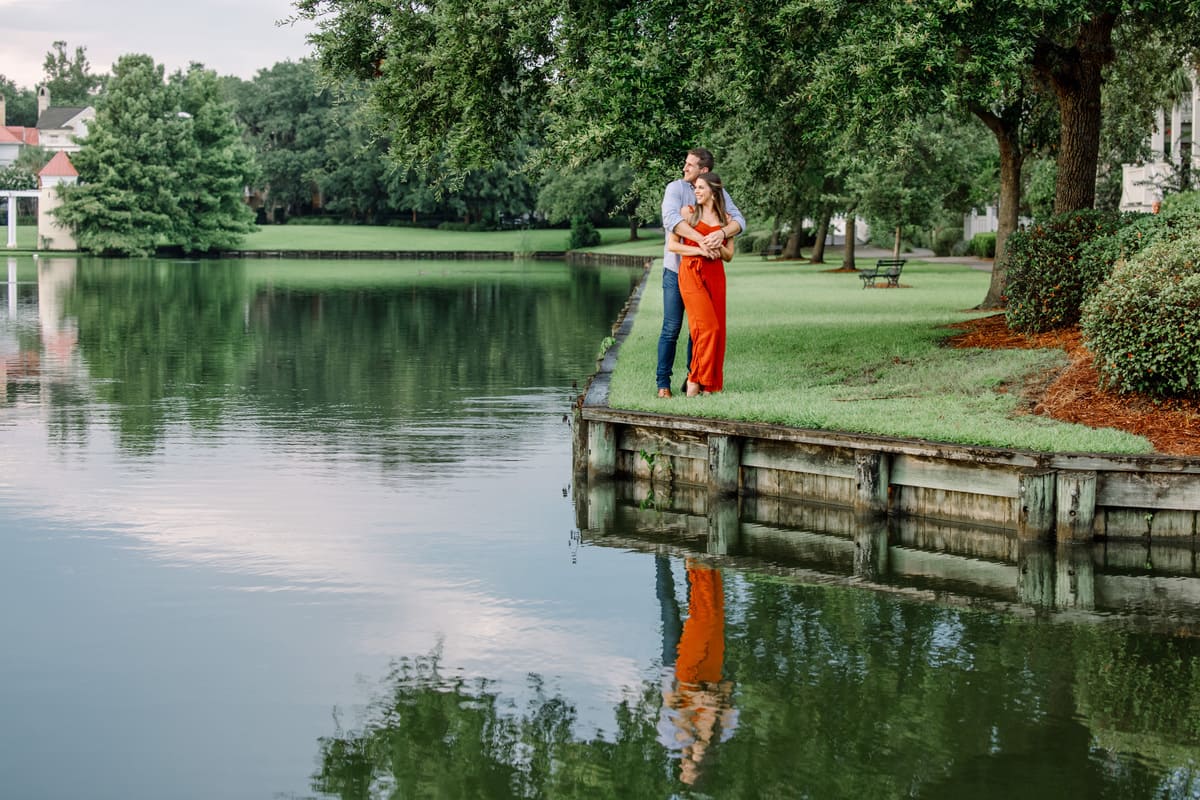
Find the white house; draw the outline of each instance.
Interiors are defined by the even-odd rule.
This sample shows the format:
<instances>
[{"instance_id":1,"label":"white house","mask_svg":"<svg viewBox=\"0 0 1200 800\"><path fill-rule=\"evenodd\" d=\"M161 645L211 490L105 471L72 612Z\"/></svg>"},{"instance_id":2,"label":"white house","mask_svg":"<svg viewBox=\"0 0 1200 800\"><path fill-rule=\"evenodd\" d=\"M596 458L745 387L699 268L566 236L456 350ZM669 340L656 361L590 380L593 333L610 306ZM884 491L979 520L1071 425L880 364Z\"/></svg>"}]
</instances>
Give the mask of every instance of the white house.
<instances>
[{"instance_id":1,"label":"white house","mask_svg":"<svg viewBox=\"0 0 1200 800\"><path fill-rule=\"evenodd\" d=\"M1164 193L1163 188L1174 182L1185 163L1190 167L1193 183L1200 174L1200 149L1193 145L1195 132L1200 132L1200 73L1193 70L1190 77L1191 92L1184 93L1171 109L1161 109L1157 112L1154 128L1150 135L1151 158L1145 163L1123 165L1123 187L1120 210L1152 212Z\"/></svg>"},{"instance_id":2,"label":"white house","mask_svg":"<svg viewBox=\"0 0 1200 800\"><path fill-rule=\"evenodd\" d=\"M76 140L86 138L89 124L95 118L96 112L92 106L51 106L49 89L41 87L38 92L38 118L35 127L11 126L6 125L6 110L4 97L0 94L0 168L14 163L21 148L26 145L39 146L54 152L75 152L81 148Z\"/></svg>"}]
</instances>

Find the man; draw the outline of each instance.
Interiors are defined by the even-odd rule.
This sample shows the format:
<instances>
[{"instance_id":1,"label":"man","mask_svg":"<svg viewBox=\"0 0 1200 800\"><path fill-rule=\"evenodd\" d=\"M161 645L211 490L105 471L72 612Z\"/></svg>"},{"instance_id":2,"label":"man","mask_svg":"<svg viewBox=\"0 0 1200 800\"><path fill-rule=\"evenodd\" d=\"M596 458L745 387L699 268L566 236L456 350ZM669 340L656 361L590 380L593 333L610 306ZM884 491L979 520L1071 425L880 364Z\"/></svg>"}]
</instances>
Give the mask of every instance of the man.
<instances>
[{"instance_id":1,"label":"man","mask_svg":"<svg viewBox=\"0 0 1200 800\"><path fill-rule=\"evenodd\" d=\"M665 191L661 209L664 230L668 236L673 232L684 238L697 242L715 255L722 242L737 235L745 229L745 219L725 190L724 195L725 205L731 219L721 230L702 236L682 217L681 208L695 204L694 184L698 176L713 169L713 156L707 149L700 147L688 151L683 168L683 177L668 184ZM664 317L658 345L658 360L656 376L659 398L668 398L672 396L670 385L678 338L683 325L684 307L678 284L680 256L664 248L663 293ZM692 342L689 335L687 361L690 367Z\"/></svg>"}]
</instances>

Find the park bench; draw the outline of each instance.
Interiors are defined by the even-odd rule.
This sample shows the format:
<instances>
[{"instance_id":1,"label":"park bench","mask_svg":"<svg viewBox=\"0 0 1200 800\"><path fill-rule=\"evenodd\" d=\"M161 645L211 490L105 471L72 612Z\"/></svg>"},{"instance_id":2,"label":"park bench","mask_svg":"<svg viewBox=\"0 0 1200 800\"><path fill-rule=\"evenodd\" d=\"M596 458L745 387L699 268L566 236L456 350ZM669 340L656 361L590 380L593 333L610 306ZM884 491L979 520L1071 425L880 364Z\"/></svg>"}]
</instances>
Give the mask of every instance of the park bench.
<instances>
[{"instance_id":1,"label":"park bench","mask_svg":"<svg viewBox=\"0 0 1200 800\"><path fill-rule=\"evenodd\" d=\"M898 287L900 274L907 259L879 259L873 268L859 270L859 276L863 283L863 288L874 287L876 280L882 279L886 281L885 286Z\"/></svg>"},{"instance_id":2,"label":"park bench","mask_svg":"<svg viewBox=\"0 0 1200 800\"><path fill-rule=\"evenodd\" d=\"M761 250L761 255L764 260L772 256L781 256L783 249L783 245L776 243L767 245Z\"/></svg>"}]
</instances>

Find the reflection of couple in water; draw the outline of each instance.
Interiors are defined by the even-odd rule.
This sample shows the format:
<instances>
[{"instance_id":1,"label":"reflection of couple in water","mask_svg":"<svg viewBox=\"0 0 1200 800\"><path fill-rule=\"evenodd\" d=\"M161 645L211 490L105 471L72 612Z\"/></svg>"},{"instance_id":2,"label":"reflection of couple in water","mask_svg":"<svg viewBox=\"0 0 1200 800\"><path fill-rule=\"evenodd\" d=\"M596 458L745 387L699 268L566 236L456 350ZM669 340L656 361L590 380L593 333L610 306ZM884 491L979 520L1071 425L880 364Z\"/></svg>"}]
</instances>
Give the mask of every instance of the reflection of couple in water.
<instances>
[{"instance_id":1,"label":"reflection of couple in water","mask_svg":"<svg viewBox=\"0 0 1200 800\"><path fill-rule=\"evenodd\" d=\"M663 705L659 729L661 743L680 757L680 779L691 786L699 779L706 756L714 744L729 738L736 726L738 714L732 705L733 684L723 676L724 646L724 597L722 577L718 570L691 558L687 559L688 613L681 629L670 564L666 556L657 556L657 588L663 619Z\"/></svg>"}]
</instances>

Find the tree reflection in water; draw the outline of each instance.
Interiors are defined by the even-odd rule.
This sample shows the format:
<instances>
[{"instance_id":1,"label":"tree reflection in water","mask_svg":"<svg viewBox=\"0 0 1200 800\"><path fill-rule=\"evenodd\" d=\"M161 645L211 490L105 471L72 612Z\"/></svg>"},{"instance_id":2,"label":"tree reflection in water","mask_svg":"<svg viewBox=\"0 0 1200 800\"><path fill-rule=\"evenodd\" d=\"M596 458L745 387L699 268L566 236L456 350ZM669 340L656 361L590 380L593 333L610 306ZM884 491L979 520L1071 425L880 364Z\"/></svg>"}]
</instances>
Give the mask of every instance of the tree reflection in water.
<instances>
[{"instance_id":1,"label":"tree reflection in water","mask_svg":"<svg viewBox=\"0 0 1200 800\"><path fill-rule=\"evenodd\" d=\"M540 798L1028 797L1194 798L1200 796L1200 654L1196 642L1105 625L1070 625L907 601L841 587L811 586L709 566L703 558L655 555L663 650L661 664L647 666L648 677L613 708L613 730L585 734L573 699L548 690L541 676L530 676L529 700L521 706L504 687L486 679L469 679L445 668L440 651L398 661L359 730L341 732L322 740L314 790L339 797ZM682 621L671 561L688 574L687 615Z\"/></svg>"}]
</instances>

